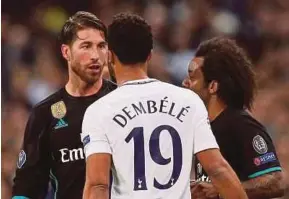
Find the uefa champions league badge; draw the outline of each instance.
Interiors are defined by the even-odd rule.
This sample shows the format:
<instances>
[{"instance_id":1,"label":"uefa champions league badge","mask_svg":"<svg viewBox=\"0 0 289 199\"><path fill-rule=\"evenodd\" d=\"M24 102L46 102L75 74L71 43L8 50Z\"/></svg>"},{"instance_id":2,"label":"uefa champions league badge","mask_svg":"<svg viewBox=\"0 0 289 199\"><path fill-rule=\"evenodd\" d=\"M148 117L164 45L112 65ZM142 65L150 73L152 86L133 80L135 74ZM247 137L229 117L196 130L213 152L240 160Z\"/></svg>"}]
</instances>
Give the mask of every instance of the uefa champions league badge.
<instances>
[{"instance_id":1,"label":"uefa champions league badge","mask_svg":"<svg viewBox=\"0 0 289 199\"><path fill-rule=\"evenodd\" d=\"M26 154L24 150L21 150L19 154L18 160L17 162L17 166L20 170L26 161Z\"/></svg>"},{"instance_id":2,"label":"uefa champions league badge","mask_svg":"<svg viewBox=\"0 0 289 199\"><path fill-rule=\"evenodd\" d=\"M267 153L268 149L267 145L264 139L259 135L258 135L254 137L252 143L253 147L256 152L260 154L264 154Z\"/></svg>"},{"instance_id":3,"label":"uefa champions league badge","mask_svg":"<svg viewBox=\"0 0 289 199\"><path fill-rule=\"evenodd\" d=\"M61 119L66 115L67 111L65 103L62 101L60 101L52 105L51 106L51 112L54 118Z\"/></svg>"}]
</instances>

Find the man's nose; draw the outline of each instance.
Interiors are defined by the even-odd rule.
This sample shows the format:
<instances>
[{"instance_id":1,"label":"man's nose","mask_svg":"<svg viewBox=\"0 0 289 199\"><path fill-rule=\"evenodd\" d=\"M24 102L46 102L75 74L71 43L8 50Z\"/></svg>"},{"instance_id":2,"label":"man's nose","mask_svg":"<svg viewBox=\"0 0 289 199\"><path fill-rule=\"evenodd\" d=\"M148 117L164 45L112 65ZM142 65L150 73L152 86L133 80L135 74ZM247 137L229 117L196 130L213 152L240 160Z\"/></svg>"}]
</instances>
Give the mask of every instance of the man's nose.
<instances>
[{"instance_id":1,"label":"man's nose","mask_svg":"<svg viewBox=\"0 0 289 199\"><path fill-rule=\"evenodd\" d=\"M91 59L94 60L98 60L99 58L99 54L97 49L92 49L91 54Z\"/></svg>"}]
</instances>

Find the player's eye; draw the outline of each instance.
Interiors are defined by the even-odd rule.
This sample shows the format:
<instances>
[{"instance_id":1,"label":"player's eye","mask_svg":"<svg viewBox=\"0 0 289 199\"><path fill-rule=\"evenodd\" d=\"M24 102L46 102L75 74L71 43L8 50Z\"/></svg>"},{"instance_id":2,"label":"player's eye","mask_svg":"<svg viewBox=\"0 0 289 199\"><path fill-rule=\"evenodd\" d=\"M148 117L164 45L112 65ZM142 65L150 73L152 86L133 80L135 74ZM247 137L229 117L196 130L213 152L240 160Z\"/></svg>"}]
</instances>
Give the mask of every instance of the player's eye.
<instances>
[{"instance_id":1,"label":"player's eye","mask_svg":"<svg viewBox=\"0 0 289 199\"><path fill-rule=\"evenodd\" d=\"M92 44L91 46L91 43L86 42L81 45L81 49L87 49L91 48Z\"/></svg>"},{"instance_id":2,"label":"player's eye","mask_svg":"<svg viewBox=\"0 0 289 199\"><path fill-rule=\"evenodd\" d=\"M89 47L89 45L84 45L80 48L84 49L88 49Z\"/></svg>"},{"instance_id":3,"label":"player's eye","mask_svg":"<svg viewBox=\"0 0 289 199\"><path fill-rule=\"evenodd\" d=\"M97 46L101 49L102 49L106 48L106 44L107 45L104 41L103 43L101 43Z\"/></svg>"}]
</instances>

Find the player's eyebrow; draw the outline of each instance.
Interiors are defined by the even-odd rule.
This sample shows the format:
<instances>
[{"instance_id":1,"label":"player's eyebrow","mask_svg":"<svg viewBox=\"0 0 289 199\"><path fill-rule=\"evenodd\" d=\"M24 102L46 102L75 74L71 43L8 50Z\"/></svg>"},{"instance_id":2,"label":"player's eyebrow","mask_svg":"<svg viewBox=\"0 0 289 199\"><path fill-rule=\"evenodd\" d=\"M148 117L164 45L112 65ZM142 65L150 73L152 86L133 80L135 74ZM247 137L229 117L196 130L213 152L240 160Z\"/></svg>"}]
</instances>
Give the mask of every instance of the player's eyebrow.
<instances>
[{"instance_id":1,"label":"player's eyebrow","mask_svg":"<svg viewBox=\"0 0 289 199\"><path fill-rule=\"evenodd\" d=\"M84 41L80 43L81 46L86 45L90 45L94 43L91 41ZM107 45L107 42L106 41L102 41L96 44L99 46L103 45Z\"/></svg>"},{"instance_id":2,"label":"player's eyebrow","mask_svg":"<svg viewBox=\"0 0 289 199\"><path fill-rule=\"evenodd\" d=\"M81 45L86 45L87 44L88 45L92 43L93 42L88 41L84 41L79 44Z\"/></svg>"},{"instance_id":3,"label":"player's eyebrow","mask_svg":"<svg viewBox=\"0 0 289 199\"><path fill-rule=\"evenodd\" d=\"M105 41L102 41L97 44L99 45L105 45L109 44Z\"/></svg>"}]
</instances>

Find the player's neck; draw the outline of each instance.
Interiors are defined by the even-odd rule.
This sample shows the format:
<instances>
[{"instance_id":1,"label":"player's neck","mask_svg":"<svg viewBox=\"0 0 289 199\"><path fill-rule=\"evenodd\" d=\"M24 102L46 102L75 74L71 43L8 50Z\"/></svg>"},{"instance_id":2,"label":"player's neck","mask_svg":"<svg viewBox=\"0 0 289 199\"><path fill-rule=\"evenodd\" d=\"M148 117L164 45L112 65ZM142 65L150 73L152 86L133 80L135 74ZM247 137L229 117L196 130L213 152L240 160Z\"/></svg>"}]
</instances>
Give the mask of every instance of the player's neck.
<instances>
[{"instance_id":1,"label":"player's neck","mask_svg":"<svg viewBox=\"0 0 289 199\"><path fill-rule=\"evenodd\" d=\"M210 99L207 105L209 119L211 122L217 118L226 108L227 106L223 101L216 97L217 98L214 98Z\"/></svg>"},{"instance_id":2,"label":"player's neck","mask_svg":"<svg viewBox=\"0 0 289 199\"><path fill-rule=\"evenodd\" d=\"M74 74L74 75L69 74L69 79L66 85L65 84L65 88L68 94L75 97L86 96L90 96L96 94L100 89L102 85L102 80L101 76L100 79L93 84L88 84L88 83L81 80L81 78Z\"/></svg>"},{"instance_id":3,"label":"player's neck","mask_svg":"<svg viewBox=\"0 0 289 199\"><path fill-rule=\"evenodd\" d=\"M147 72L146 69L147 68L145 64L138 64L134 65L122 65L121 67L117 67L115 68L116 72L116 77L118 86L119 85L121 85L128 81L130 81L144 79L148 78Z\"/></svg>"}]
</instances>

